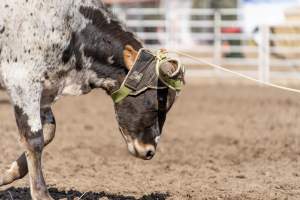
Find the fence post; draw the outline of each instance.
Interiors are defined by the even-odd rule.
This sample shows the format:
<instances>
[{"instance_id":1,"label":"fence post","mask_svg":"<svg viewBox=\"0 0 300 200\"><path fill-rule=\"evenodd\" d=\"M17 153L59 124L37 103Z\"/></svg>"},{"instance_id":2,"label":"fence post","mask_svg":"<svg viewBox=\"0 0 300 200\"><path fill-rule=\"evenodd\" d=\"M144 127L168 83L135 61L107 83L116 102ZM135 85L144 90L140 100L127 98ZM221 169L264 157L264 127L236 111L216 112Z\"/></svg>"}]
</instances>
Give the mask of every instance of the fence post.
<instances>
[{"instance_id":1,"label":"fence post","mask_svg":"<svg viewBox=\"0 0 300 200\"><path fill-rule=\"evenodd\" d=\"M222 40L221 35L222 33L221 28L221 24L222 18L221 14L219 10L215 10L214 15L214 45L213 60L215 64L219 65L221 64L222 56Z\"/></svg>"},{"instance_id":2,"label":"fence post","mask_svg":"<svg viewBox=\"0 0 300 200\"><path fill-rule=\"evenodd\" d=\"M165 46L167 49L172 48L173 48L172 32L172 20L170 16L170 14L167 10L167 12L165 12L165 18L164 16L165 26L165 31L166 35Z\"/></svg>"},{"instance_id":3,"label":"fence post","mask_svg":"<svg viewBox=\"0 0 300 200\"><path fill-rule=\"evenodd\" d=\"M259 46L259 80L263 82L268 83L270 82L270 27L266 25L262 25L259 30L260 30L260 41L258 42Z\"/></svg>"}]
</instances>

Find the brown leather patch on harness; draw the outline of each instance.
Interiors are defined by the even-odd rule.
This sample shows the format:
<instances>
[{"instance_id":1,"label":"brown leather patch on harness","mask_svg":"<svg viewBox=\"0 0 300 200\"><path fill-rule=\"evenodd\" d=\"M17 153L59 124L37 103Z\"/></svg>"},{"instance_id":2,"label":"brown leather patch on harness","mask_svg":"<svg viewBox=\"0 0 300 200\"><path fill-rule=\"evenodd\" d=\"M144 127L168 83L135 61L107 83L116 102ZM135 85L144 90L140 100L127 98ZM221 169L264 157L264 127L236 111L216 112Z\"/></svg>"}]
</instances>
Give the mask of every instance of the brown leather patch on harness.
<instances>
[{"instance_id":1,"label":"brown leather patch on harness","mask_svg":"<svg viewBox=\"0 0 300 200\"><path fill-rule=\"evenodd\" d=\"M153 78L154 73L153 68L154 70L155 66L151 66L156 64L156 59L154 55L146 50L141 50L139 53L137 58L131 70L128 75L128 77L125 83L126 86L135 91L139 90L144 87L145 87L145 85L149 84Z\"/></svg>"}]
</instances>

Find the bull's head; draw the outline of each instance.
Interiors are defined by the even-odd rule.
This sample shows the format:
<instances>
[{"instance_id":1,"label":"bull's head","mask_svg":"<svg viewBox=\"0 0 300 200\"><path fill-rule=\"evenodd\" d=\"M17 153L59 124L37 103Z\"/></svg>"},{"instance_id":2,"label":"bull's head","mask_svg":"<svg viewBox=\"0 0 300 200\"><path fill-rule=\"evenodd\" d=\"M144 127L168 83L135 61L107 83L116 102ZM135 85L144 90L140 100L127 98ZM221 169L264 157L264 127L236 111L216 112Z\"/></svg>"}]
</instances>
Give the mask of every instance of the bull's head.
<instances>
[{"instance_id":1,"label":"bull's head","mask_svg":"<svg viewBox=\"0 0 300 200\"><path fill-rule=\"evenodd\" d=\"M124 52L125 62L129 70L129 72L122 84L119 90L115 91L112 95L115 103L115 109L120 130L127 144L129 152L133 155L140 158L148 160L154 156L162 131L166 116L172 106L184 80L184 69L177 60L167 59L164 53L158 55L154 55L150 52L144 49L136 52L128 46Z\"/></svg>"},{"instance_id":2,"label":"bull's head","mask_svg":"<svg viewBox=\"0 0 300 200\"><path fill-rule=\"evenodd\" d=\"M115 109L117 118L121 132L128 146L128 150L135 156L145 159L150 159L154 156L167 114L174 102L176 96L179 92L183 83L184 77L184 71L178 60L167 58L165 53L161 52L156 55L142 48L142 43L137 39L133 33L129 31L104 7L101 9L96 9L89 7L80 7L80 12L89 22L84 29L77 33L73 34L70 43L63 56L63 61L68 62L74 54L76 61L76 70L79 71L85 66L89 69L87 75L88 79L83 87L83 93L87 93L94 88L103 88L111 95L115 103Z\"/></svg>"}]
</instances>

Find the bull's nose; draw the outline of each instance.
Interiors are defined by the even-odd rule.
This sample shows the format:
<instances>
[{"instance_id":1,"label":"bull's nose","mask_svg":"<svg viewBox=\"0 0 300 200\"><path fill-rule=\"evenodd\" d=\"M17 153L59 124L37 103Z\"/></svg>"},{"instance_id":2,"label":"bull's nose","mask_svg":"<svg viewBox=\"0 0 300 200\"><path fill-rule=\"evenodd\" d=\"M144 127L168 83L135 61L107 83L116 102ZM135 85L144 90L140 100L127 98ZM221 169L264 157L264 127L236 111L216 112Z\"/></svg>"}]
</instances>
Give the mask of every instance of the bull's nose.
<instances>
[{"instance_id":1,"label":"bull's nose","mask_svg":"<svg viewBox=\"0 0 300 200\"><path fill-rule=\"evenodd\" d=\"M139 142L136 140L135 139L134 146L136 151L138 155L138 157L142 158L143 159L148 160L152 159L155 154L155 149L154 145L148 144L143 144Z\"/></svg>"}]
</instances>

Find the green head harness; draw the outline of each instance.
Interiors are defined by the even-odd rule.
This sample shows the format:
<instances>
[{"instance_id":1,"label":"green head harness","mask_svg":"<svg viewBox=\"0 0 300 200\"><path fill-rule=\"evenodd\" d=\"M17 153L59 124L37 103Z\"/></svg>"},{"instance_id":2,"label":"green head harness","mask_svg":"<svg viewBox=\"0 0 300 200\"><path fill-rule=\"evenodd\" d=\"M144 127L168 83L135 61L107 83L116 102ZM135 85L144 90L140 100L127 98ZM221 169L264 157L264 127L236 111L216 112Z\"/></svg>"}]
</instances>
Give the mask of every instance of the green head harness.
<instances>
[{"instance_id":1,"label":"green head harness","mask_svg":"<svg viewBox=\"0 0 300 200\"><path fill-rule=\"evenodd\" d=\"M118 103L128 96L137 96L143 92L148 89L156 89L156 90L169 88L179 93L184 83L184 79L185 69L183 65L181 65L180 61L172 58L168 58L166 51L160 50L156 55L150 51L145 49L141 49L138 53L137 57L132 68L128 73L121 86L118 90L112 93L111 96L114 102Z\"/></svg>"}]
</instances>

